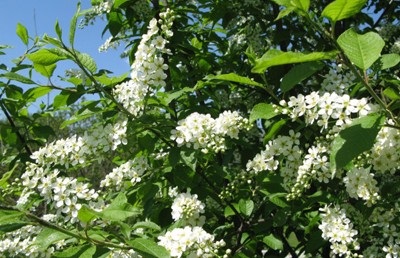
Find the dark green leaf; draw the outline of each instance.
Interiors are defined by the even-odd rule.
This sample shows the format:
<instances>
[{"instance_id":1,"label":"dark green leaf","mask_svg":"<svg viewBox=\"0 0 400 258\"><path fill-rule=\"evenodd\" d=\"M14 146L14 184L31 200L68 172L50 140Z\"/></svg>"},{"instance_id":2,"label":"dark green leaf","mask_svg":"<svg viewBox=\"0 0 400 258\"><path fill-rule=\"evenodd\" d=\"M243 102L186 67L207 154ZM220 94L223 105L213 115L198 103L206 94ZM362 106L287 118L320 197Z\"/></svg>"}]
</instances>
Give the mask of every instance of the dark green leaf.
<instances>
[{"instance_id":1,"label":"dark green leaf","mask_svg":"<svg viewBox=\"0 0 400 258\"><path fill-rule=\"evenodd\" d=\"M338 169L345 167L348 163L365 151L371 149L375 141L377 135L384 121L385 117L380 114L376 113L370 115L359 118L354 120L350 126L340 131L332 143L331 149L330 162L330 166L333 172L334 172Z\"/></svg>"},{"instance_id":2,"label":"dark green leaf","mask_svg":"<svg viewBox=\"0 0 400 258\"><path fill-rule=\"evenodd\" d=\"M340 35L337 41L340 46L343 50L346 55L350 60L353 63L358 67L364 70L368 69L380 56L380 54L385 44L384 40L377 33L373 32L369 32L365 34L361 35L356 33L354 29L349 29Z\"/></svg>"},{"instance_id":3,"label":"dark green leaf","mask_svg":"<svg viewBox=\"0 0 400 258\"><path fill-rule=\"evenodd\" d=\"M286 197L286 193L275 193L268 196L270 201L271 202L279 207L284 208L289 206L285 200L282 198Z\"/></svg>"},{"instance_id":4,"label":"dark green leaf","mask_svg":"<svg viewBox=\"0 0 400 258\"><path fill-rule=\"evenodd\" d=\"M129 243L134 249L136 251L143 255L145 257L149 257L149 258L153 257L160 258L166 258L170 257L170 255L167 250L163 247L158 245L153 241L149 239L139 238L137 238L129 242Z\"/></svg>"},{"instance_id":5,"label":"dark green leaf","mask_svg":"<svg viewBox=\"0 0 400 258\"><path fill-rule=\"evenodd\" d=\"M323 63L319 62L307 62L293 67L282 79L281 84L280 86L283 92L284 92L288 91L294 87L294 86L323 68Z\"/></svg>"},{"instance_id":6,"label":"dark green leaf","mask_svg":"<svg viewBox=\"0 0 400 258\"><path fill-rule=\"evenodd\" d=\"M25 26L24 26L20 23L18 23L17 26L16 32L18 36L22 41L25 45L28 45L29 35L28 37L28 32Z\"/></svg>"}]
</instances>

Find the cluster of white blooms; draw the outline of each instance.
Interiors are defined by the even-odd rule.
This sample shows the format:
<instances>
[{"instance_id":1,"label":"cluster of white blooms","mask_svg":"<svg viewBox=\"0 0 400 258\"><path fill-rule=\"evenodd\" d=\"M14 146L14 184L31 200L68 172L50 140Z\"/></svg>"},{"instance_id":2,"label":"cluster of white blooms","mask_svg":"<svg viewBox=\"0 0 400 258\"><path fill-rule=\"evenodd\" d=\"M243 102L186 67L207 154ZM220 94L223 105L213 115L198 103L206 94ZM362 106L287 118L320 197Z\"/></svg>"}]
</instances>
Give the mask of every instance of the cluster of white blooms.
<instances>
[{"instance_id":1,"label":"cluster of white blooms","mask_svg":"<svg viewBox=\"0 0 400 258\"><path fill-rule=\"evenodd\" d=\"M351 122L352 115L364 116L377 110L379 106L369 103L366 98L356 99L351 99L348 94L340 95L336 94L335 92L331 93L326 92L322 94L318 92L312 92L305 96L300 93L297 97L293 96L290 97L289 101L281 100L280 104L283 108L281 113L286 113L294 120L300 117L304 116L307 124L316 124L321 127L321 130L327 129L329 124L330 119L335 121L334 125L341 127Z\"/></svg>"},{"instance_id":2,"label":"cluster of white blooms","mask_svg":"<svg viewBox=\"0 0 400 258\"><path fill-rule=\"evenodd\" d=\"M113 48L111 49L116 49L119 45L119 41L112 41L113 39L112 35L111 37L110 37L99 47L98 51L101 52L107 52L108 49Z\"/></svg>"},{"instance_id":3,"label":"cluster of white blooms","mask_svg":"<svg viewBox=\"0 0 400 258\"><path fill-rule=\"evenodd\" d=\"M131 67L131 79L116 86L114 90L114 94L117 101L122 104L125 109L133 115L136 116L142 111L145 105L145 97L158 89L162 88L166 85L165 80L167 75L164 71L168 69L168 65L164 61L163 54L170 54L170 50L166 46L169 40L166 40L174 34L171 30L174 18L174 13L169 9L165 12L160 13L160 19L157 21L154 17L149 23L147 33L143 35L135 55L135 59Z\"/></svg>"},{"instance_id":4,"label":"cluster of white blooms","mask_svg":"<svg viewBox=\"0 0 400 258\"><path fill-rule=\"evenodd\" d=\"M214 236L206 232L205 230L198 226L194 227L187 226L183 228L176 228L171 231L167 231L165 235L158 237L159 241L158 244L166 248L170 253L171 257L183 257L217 257L221 247L225 246L225 242L222 240L218 241L214 241Z\"/></svg>"},{"instance_id":5,"label":"cluster of white blooms","mask_svg":"<svg viewBox=\"0 0 400 258\"><path fill-rule=\"evenodd\" d=\"M344 184L345 182L346 189L350 197L358 199L359 198L365 200L367 205L370 206L376 203L376 201L380 199L378 192L377 182L374 178L374 174L370 172L370 167L368 168L355 168L351 169L343 179Z\"/></svg>"},{"instance_id":6,"label":"cluster of white blooms","mask_svg":"<svg viewBox=\"0 0 400 258\"><path fill-rule=\"evenodd\" d=\"M103 1L93 7L93 11L97 14L99 15L105 13L109 13L111 10L113 4L113 0L103 0Z\"/></svg>"},{"instance_id":7,"label":"cluster of white blooms","mask_svg":"<svg viewBox=\"0 0 400 258\"><path fill-rule=\"evenodd\" d=\"M43 168L33 163L28 163L26 171L21 177L23 186L26 187L27 192L22 194L18 203L20 205L24 205L30 195L34 193L34 189L52 208L56 209L56 214L63 214L65 221L71 221L72 223L77 221L78 212L82 206L81 201L88 202L94 201L98 198L98 194L94 189L90 189L88 183L78 182L76 178L66 177L59 176L59 170L55 169L51 171L49 168Z\"/></svg>"},{"instance_id":8,"label":"cluster of white blooms","mask_svg":"<svg viewBox=\"0 0 400 258\"><path fill-rule=\"evenodd\" d=\"M142 258L142 256L138 254L138 253L133 250L131 250L113 249L107 254L106 258Z\"/></svg>"},{"instance_id":9,"label":"cluster of white blooms","mask_svg":"<svg viewBox=\"0 0 400 258\"><path fill-rule=\"evenodd\" d=\"M148 162L146 157L142 156L134 159L130 160L116 168L103 179L100 184L101 187L106 187L115 186L116 190L120 190L123 186L123 180L129 180L133 184L137 183L141 181L141 176L148 170L149 166Z\"/></svg>"},{"instance_id":10,"label":"cluster of white blooms","mask_svg":"<svg viewBox=\"0 0 400 258\"><path fill-rule=\"evenodd\" d=\"M41 227L36 226L28 225L21 228L11 232L6 233L0 237L0 257L51 257L52 252L55 250L52 246L45 251L41 251L37 245L33 245L36 239L36 235L41 231Z\"/></svg>"},{"instance_id":11,"label":"cluster of white blooms","mask_svg":"<svg viewBox=\"0 0 400 258\"><path fill-rule=\"evenodd\" d=\"M172 218L176 221L181 220L185 225L198 226L202 226L205 221L205 216L201 216L200 214L204 213L205 206L198 198L197 194L191 195L189 191L187 192L178 194L174 199L173 203L171 207L172 211Z\"/></svg>"},{"instance_id":12,"label":"cluster of white blooms","mask_svg":"<svg viewBox=\"0 0 400 258\"><path fill-rule=\"evenodd\" d=\"M338 67L332 67L329 71L324 77L324 79L321 85L322 92L323 91L330 92L334 92L338 94L343 94L348 92L349 88L354 82L356 78L354 74L352 73L353 72L345 71L341 65L336 66Z\"/></svg>"},{"instance_id":13,"label":"cluster of white blooms","mask_svg":"<svg viewBox=\"0 0 400 258\"><path fill-rule=\"evenodd\" d=\"M239 131L243 129L249 130L251 126L248 119L241 117L238 112L224 111L217 119L212 118L210 114L201 114L194 112L184 119L179 121L176 130L172 130L171 134L171 138L177 142L179 146L185 145L196 149L200 148L202 152L206 153L210 150L216 152L225 151L225 136L229 136L231 138L238 139Z\"/></svg>"},{"instance_id":14,"label":"cluster of white blooms","mask_svg":"<svg viewBox=\"0 0 400 258\"><path fill-rule=\"evenodd\" d=\"M376 138L376 142L371 150L371 161L374 170L382 173L387 172L393 173L400 168L400 162L399 164L400 156L400 130L394 128L388 127L382 127ZM392 125L392 120L387 123Z\"/></svg>"},{"instance_id":15,"label":"cluster of white blooms","mask_svg":"<svg viewBox=\"0 0 400 258\"><path fill-rule=\"evenodd\" d=\"M322 238L329 241L331 244L331 249L334 255L349 257L353 255L351 250L359 250L359 244L355 237L358 233L357 230L353 229L353 225L349 219L348 219L344 210L337 206L332 207L326 206L320 209L321 213L321 223L318 228L322 231Z\"/></svg>"},{"instance_id":16,"label":"cluster of white blooms","mask_svg":"<svg viewBox=\"0 0 400 258\"><path fill-rule=\"evenodd\" d=\"M86 163L89 158L98 158L102 153L106 153L111 150L115 150L119 144L127 144L126 133L127 125L127 121L119 122L113 125L109 124L105 126L97 126L90 134L86 133L82 136L75 135L65 139L61 139L48 144L32 154L31 158L35 160L38 165L47 166L54 164L64 165L65 167L74 166Z\"/></svg>"}]
</instances>

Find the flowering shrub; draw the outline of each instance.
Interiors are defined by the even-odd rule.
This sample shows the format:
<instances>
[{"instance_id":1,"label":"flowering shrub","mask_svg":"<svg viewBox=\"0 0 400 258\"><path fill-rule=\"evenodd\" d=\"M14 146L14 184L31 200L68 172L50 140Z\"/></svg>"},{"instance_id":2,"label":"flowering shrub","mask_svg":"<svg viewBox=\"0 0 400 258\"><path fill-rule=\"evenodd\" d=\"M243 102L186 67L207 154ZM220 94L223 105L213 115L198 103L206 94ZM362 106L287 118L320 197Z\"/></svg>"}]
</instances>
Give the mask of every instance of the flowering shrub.
<instances>
[{"instance_id":1,"label":"flowering shrub","mask_svg":"<svg viewBox=\"0 0 400 258\"><path fill-rule=\"evenodd\" d=\"M72 18L68 41L57 22L54 37L46 35L32 40L23 24L17 24L17 34L29 50L11 67L0 65L0 106L5 118L0 131L0 257L386 257L398 257L400 252L399 217L400 120L398 116L400 96L398 33L400 11L395 1L335 0L328 4L318 1L301 0L165 1L94 0L89 10L79 11ZM102 46L93 46L101 52L125 45L121 56L128 59L127 75L112 76L106 67L98 67L92 57L79 51L75 36L76 29L90 26L98 18L106 20L110 35ZM58 137L59 128L50 123L52 116L63 110L70 110L70 114L60 127L69 129L67 137ZM27 109L50 91L55 97L49 105L41 103L39 110ZM64 77L59 74L57 63L70 60L78 67L69 69ZM50 85L36 85L35 76L46 76ZM51 77L62 76L66 86L52 85ZM1 55L8 50L0 45Z\"/></svg>"}]
</instances>

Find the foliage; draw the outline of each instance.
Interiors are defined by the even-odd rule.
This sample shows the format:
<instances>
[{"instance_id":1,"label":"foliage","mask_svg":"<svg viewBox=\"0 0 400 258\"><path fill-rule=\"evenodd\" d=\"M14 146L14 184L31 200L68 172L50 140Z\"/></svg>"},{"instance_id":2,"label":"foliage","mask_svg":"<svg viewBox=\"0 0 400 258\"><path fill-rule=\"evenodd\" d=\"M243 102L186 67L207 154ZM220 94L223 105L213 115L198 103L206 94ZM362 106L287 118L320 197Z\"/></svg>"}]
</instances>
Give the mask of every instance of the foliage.
<instances>
[{"instance_id":1,"label":"foliage","mask_svg":"<svg viewBox=\"0 0 400 258\"><path fill-rule=\"evenodd\" d=\"M398 234L399 221L400 118L399 40L395 35L399 28L399 1L319 1L299 0L207 1L92 0L92 8L82 11L78 5L67 36L56 21L54 36L31 37L24 26L18 22L16 32L27 50L11 68L0 64L0 106L6 120L1 122L0 231L0 257L6 257L262 257L319 257L336 256L397 257L400 250ZM115 76L105 67L98 67L94 58L76 49L75 34L77 27L90 26L99 16L107 20L105 31L112 35L99 50L125 45L123 56L129 59L131 65L126 74ZM58 74L57 65L66 61L74 61L77 70L69 70L63 80L68 86L54 85L51 79ZM54 100L33 111L31 106L50 92ZM48 78L48 85L36 85L36 75ZM0 45L0 54L6 54L7 46Z\"/></svg>"}]
</instances>

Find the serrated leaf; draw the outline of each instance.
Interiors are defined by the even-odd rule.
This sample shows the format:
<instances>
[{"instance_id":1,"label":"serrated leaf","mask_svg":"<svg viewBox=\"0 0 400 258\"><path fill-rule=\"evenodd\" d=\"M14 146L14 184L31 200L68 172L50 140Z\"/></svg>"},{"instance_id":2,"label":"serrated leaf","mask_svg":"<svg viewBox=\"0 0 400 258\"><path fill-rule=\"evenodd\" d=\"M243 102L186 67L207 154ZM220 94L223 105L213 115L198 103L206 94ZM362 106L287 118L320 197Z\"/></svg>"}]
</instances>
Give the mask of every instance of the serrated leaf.
<instances>
[{"instance_id":1,"label":"serrated leaf","mask_svg":"<svg viewBox=\"0 0 400 258\"><path fill-rule=\"evenodd\" d=\"M280 239L276 238L273 234L269 234L271 235L266 236L263 238L263 242L269 247L275 250L283 250L283 243Z\"/></svg>"},{"instance_id":2,"label":"serrated leaf","mask_svg":"<svg viewBox=\"0 0 400 258\"><path fill-rule=\"evenodd\" d=\"M301 64L300 64L293 67L282 79L280 86L283 92L289 91L291 89L297 84L306 79L315 73L323 68L323 63L319 62L309 62Z\"/></svg>"},{"instance_id":3,"label":"serrated leaf","mask_svg":"<svg viewBox=\"0 0 400 258\"><path fill-rule=\"evenodd\" d=\"M65 56L57 54L52 51L48 49L41 49L33 53L27 55L27 58L33 62L34 64L38 64L46 66L52 65L61 60L65 60L66 58Z\"/></svg>"},{"instance_id":4,"label":"serrated leaf","mask_svg":"<svg viewBox=\"0 0 400 258\"><path fill-rule=\"evenodd\" d=\"M350 17L360 12L363 7L367 1L368 0L335 0L323 9L322 16L326 17L333 22L339 21Z\"/></svg>"},{"instance_id":5,"label":"serrated leaf","mask_svg":"<svg viewBox=\"0 0 400 258\"><path fill-rule=\"evenodd\" d=\"M350 126L340 131L333 141L331 146L330 165L332 171L334 172L338 169L345 167L348 163L365 151L367 151L371 149L375 141L377 135L385 119L385 117L380 114L376 113L356 119L352 122Z\"/></svg>"},{"instance_id":6,"label":"serrated leaf","mask_svg":"<svg viewBox=\"0 0 400 258\"><path fill-rule=\"evenodd\" d=\"M22 41L25 45L28 45L29 35L28 37L28 32L25 26L24 26L20 23L17 24L16 33L18 36Z\"/></svg>"},{"instance_id":7,"label":"serrated leaf","mask_svg":"<svg viewBox=\"0 0 400 258\"><path fill-rule=\"evenodd\" d=\"M254 207L254 202L251 200L247 200L241 199L238 204L240 213L248 217L252 214Z\"/></svg>"},{"instance_id":8,"label":"serrated leaf","mask_svg":"<svg viewBox=\"0 0 400 258\"><path fill-rule=\"evenodd\" d=\"M234 82L246 85L250 85L254 86L263 87L263 84L257 82L247 77L241 76L234 73L230 73L228 74L223 74L212 76L208 76L207 79L212 80L227 81Z\"/></svg>"},{"instance_id":9,"label":"serrated leaf","mask_svg":"<svg viewBox=\"0 0 400 258\"><path fill-rule=\"evenodd\" d=\"M16 73L12 72L6 72L8 73L0 74L0 77L8 78L6 79L17 81L26 84L36 84L32 80L26 77Z\"/></svg>"},{"instance_id":10,"label":"serrated leaf","mask_svg":"<svg viewBox=\"0 0 400 258\"><path fill-rule=\"evenodd\" d=\"M97 70L97 66L94 60L89 54L83 53L77 53L78 61L86 68L93 73L95 73Z\"/></svg>"},{"instance_id":11,"label":"serrated leaf","mask_svg":"<svg viewBox=\"0 0 400 258\"><path fill-rule=\"evenodd\" d=\"M380 54L385 44L384 40L377 33L373 32L369 32L365 34L361 35L356 33L354 29L349 29L340 35L337 41L340 46L349 60L353 63L358 67L364 70L368 69L380 56Z\"/></svg>"},{"instance_id":12,"label":"serrated leaf","mask_svg":"<svg viewBox=\"0 0 400 258\"><path fill-rule=\"evenodd\" d=\"M280 113L274 111L278 108L273 105L268 103L260 103L256 105L253 108L250 113L249 120L252 123L258 119L264 119L268 120L278 115Z\"/></svg>"},{"instance_id":13,"label":"serrated leaf","mask_svg":"<svg viewBox=\"0 0 400 258\"><path fill-rule=\"evenodd\" d=\"M137 238L129 242L130 246L132 246L134 250L146 257L153 258L151 257L160 258L169 258L170 256L169 252L163 247L158 245L158 244L153 241L149 239L139 238Z\"/></svg>"},{"instance_id":14,"label":"serrated leaf","mask_svg":"<svg viewBox=\"0 0 400 258\"><path fill-rule=\"evenodd\" d=\"M49 228L44 228L37 236L33 244L33 245L37 246L39 250L43 251L45 250L51 245L61 240L68 239L66 238L71 238L70 236L62 232Z\"/></svg>"},{"instance_id":15,"label":"serrated leaf","mask_svg":"<svg viewBox=\"0 0 400 258\"><path fill-rule=\"evenodd\" d=\"M251 71L254 73L264 73L266 69L270 67L287 64L301 63L306 62L317 61L331 59L335 58L337 53L336 51L326 52L314 52L306 54L297 52L285 52L278 50L269 50L260 58L256 60L256 64Z\"/></svg>"}]
</instances>

